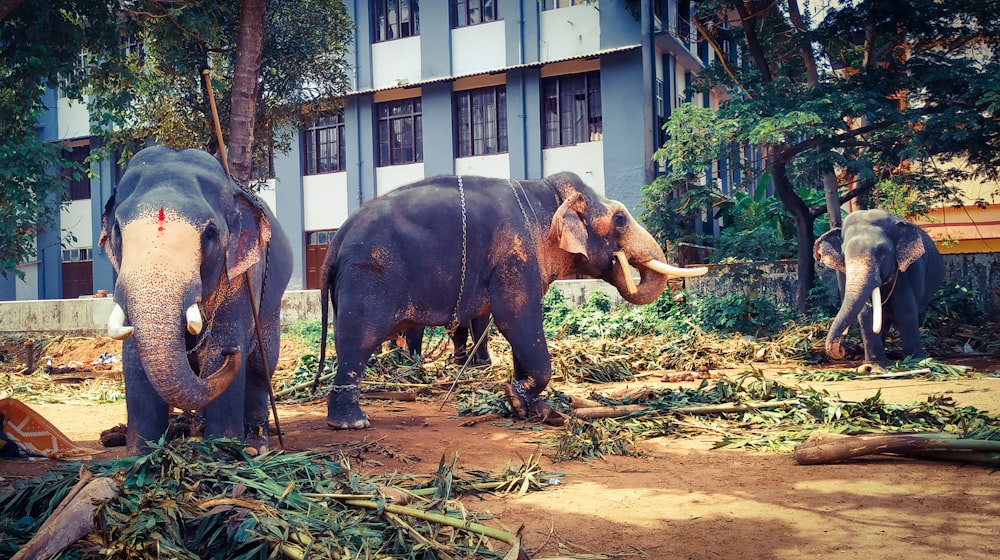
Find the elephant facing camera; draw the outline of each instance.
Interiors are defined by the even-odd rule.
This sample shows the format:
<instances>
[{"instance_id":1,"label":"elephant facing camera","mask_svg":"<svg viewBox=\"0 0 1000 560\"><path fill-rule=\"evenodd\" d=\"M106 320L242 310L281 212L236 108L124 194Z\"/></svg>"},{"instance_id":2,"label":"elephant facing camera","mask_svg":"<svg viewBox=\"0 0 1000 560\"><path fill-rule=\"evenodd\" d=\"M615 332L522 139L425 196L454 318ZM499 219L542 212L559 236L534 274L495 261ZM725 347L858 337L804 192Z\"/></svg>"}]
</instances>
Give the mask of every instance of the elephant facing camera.
<instances>
[{"instance_id":1,"label":"elephant facing camera","mask_svg":"<svg viewBox=\"0 0 1000 560\"><path fill-rule=\"evenodd\" d=\"M921 228L906 220L878 209L854 211L844 219L843 226L823 234L814 244L814 255L817 261L836 271L842 297L839 309L831 324L826 341L826 353L831 359L841 360L846 356L843 340L853 320L858 322L864 349L864 364L880 367L888 366L884 337L890 328L894 328L899 340L903 356L924 357L920 334L920 325L937 289L944 279L944 261L930 237Z\"/></svg>"},{"instance_id":2,"label":"elephant facing camera","mask_svg":"<svg viewBox=\"0 0 1000 560\"><path fill-rule=\"evenodd\" d=\"M100 241L116 273L113 310L108 323L109 336L123 341L122 356L127 414L126 443L129 454L146 453L148 441L157 441L168 429L170 412L175 408L202 416L205 436L237 438L258 450L270 446L267 431L270 378L279 357L280 301L291 274L292 248L268 206L229 180L220 162L204 151L192 149L178 151L165 147L149 147L135 154L105 207ZM258 338L253 314L256 305L262 335Z\"/></svg>"}]
</instances>

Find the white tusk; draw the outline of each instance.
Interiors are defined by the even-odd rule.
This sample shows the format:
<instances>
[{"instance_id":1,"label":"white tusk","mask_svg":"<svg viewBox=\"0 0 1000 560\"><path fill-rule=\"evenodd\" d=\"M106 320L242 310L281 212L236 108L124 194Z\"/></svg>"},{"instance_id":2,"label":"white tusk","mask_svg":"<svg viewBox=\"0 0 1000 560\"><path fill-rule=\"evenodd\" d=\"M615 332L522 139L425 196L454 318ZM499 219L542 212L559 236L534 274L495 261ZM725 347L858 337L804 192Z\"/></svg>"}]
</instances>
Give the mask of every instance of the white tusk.
<instances>
[{"instance_id":1,"label":"white tusk","mask_svg":"<svg viewBox=\"0 0 1000 560\"><path fill-rule=\"evenodd\" d=\"M882 326L882 307L880 287L876 286L872 292L871 298L872 302L872 308L873 312L872 317L872 323L873 332L877 334L880 333Z\"/></svg>"},{"instance_id":2,"label":"white tusk","mask_svg":"<svg viewBox=\"0 0 1000 560\"><path fill-rule=\"evenodd\" d=\"M661 274L678 277L691 277L702 276L708 272L708 267L698 267L684 268L676 267L653 259L646 262L642 263L643 266Z\"/></svg>"},{"instance_id":3,"label":"white tusk","mask_svg":"<svg viewBox=\"0 0 1000 560\"><path fill-rule=\"evenodd\" d=\"M202 315L200 310L197 304L192 304L186 311L186 319L188 332L193 335L198 335L201 331L203 326Z\"/></svg>"},{"instance_id":4,"label":"white tusk","mask_svg":"<svg viewBox=\"0 0 1000 560\"><path fill-rule=\"evenodd\" d=\"M623 273L627 291L630 295L635 294L637 290L632 273L632 269L627 260L626 254L622 251L616 251L614 255L620 266Z\"/></svg>"},{"instance_id":5,"label":"white tusk","mask_svg":"<svg viewBox=\"0 0 1000 560\"><path fill-rule=\"evenodd\" d=\"M117 340L124 340L130 337L134 331L134 326L125 327L124 324L126 318L124 310L120 305L116 303L112 311L108 321L108 336Z\"/></svg>"}]
</instances>

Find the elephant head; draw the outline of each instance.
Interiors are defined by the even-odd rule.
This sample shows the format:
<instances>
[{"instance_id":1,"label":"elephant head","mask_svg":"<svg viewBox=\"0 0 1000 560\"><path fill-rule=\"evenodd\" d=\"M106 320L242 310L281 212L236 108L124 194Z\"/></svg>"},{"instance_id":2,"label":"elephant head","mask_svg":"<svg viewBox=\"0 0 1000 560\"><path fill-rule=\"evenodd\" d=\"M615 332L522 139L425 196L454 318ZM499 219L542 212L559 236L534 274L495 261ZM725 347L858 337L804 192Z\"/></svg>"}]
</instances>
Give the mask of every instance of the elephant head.
<instances>
[{"instance_id":1,"label":"elephant head","mask_svg":"<svg viewBox=\"0 0 1000 560\"><path fill-rule=\"evenodd\" d=\"M820 262L838 272L842 279L843 299L838 313L832 323L826 341L826 352L832 359L843 359L844 353L841 342L852 321L858 317L864 306L870 302L872 309L872 333L878 333L882 330L883 299L889 297L899 273L904 272L926 252L920 229L912 223L880 210L864 210L851 213L845 218L843 226L825 233L814 243L814 257Z\"/></svg>"},{"instance_id":2,"label":"elephant head","mask_svg":"<svg viewBox=\"0 0 1000 560\"><path fill-rule=\"evenodd\" d=\"M570 262L564 263L562 269L599 278L615 286L624 299L632 304L643 305L653 302L664 290L670 277L689 277L705 275L707 267L680 268L667 264L662 250L655 238L636 221L621 202L608 199L588 189L580 189L575 185L580 181L575 175L561 174L550 178L564 196L564 200L553 216L547 242L560 248ZM639 284L635 283L632 273L633 267L639 270Z\"/></svg>"},{"instance_id":3,"label":"elephant head","mask_svg":"<svg viewBox=\"0 0 1000 560\"><path fill-rule=\"evenodd\" d=\"M132 160L105 208L100 242L118 275L114 291L115 306L109 321L109 336L123 340L134 335L134 343L149 381L167 404L186 410L199 410L220 395L240 373L242 357L238 348L217 348L214 356L206 356L208 344L198 352L199 360L189 359L197 335L201 334L207 318L209 330L216 309L233 295L229 292L242 284L233 282L259 260L259 248L267 244L271 230L261 208L249 203L241 189L233 188L218 160L200 150L175 151L161 146L141 150ZM218 369L203 378L191 366Z\"/></svg>"}]
</instances>

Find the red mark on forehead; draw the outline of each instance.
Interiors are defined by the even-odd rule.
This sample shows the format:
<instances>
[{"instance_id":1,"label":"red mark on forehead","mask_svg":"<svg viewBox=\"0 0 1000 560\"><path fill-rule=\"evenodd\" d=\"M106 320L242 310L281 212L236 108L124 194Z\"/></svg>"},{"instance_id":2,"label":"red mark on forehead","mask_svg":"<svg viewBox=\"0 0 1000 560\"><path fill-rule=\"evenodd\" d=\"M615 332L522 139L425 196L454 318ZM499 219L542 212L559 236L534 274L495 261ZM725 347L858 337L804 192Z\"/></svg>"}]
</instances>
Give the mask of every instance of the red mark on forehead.
<instances>
[{"instance_id":1,"label":"red mark on forehead","mask_svg":"<svg viewBox=\"0 0 1000 560\"><path fill-rule=\"evenodd\" d=\"M158 216L158 221L159 225L158 229L160 232L164 231L165 213L163 208L162 207L159 209Z\"/></svg>"}]
</instances>

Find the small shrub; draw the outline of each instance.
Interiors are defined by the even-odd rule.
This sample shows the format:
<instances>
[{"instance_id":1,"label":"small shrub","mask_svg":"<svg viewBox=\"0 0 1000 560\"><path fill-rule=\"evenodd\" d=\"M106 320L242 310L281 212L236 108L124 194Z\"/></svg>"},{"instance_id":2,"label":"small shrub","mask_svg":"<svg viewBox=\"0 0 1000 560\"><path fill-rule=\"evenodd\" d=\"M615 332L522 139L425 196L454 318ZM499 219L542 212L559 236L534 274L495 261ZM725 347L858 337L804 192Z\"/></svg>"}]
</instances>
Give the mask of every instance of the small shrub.
<instances>
[{"instance_id":1,"label":"small shrub","mask_svg":"<svg viewBox=\"0 0 1000 560\"><path fill-rule=\"evenodd\" d=\"M932 330L948 328L956 328L962 325L983 326L987 314L984 306L980 300L977 291L960 285L956 283L944 284L939 288L926 313L923 326Z\"/></svg>"},{"instance_id":2,"label":"small shrub","mask_svg":"<svg viewBox=\"0 0 1000 560\"><path fill-rule=\"evenodd\" d=\"M694 322L705 330L714 330L730 333L741 333L757 336L769 332L777 332L788 320L789 312L780 308L771 298L756 296L742 296L734 294L728 294L723 296L702 296L691 302L691 309Z\"/></svg>"}]
</instances>

